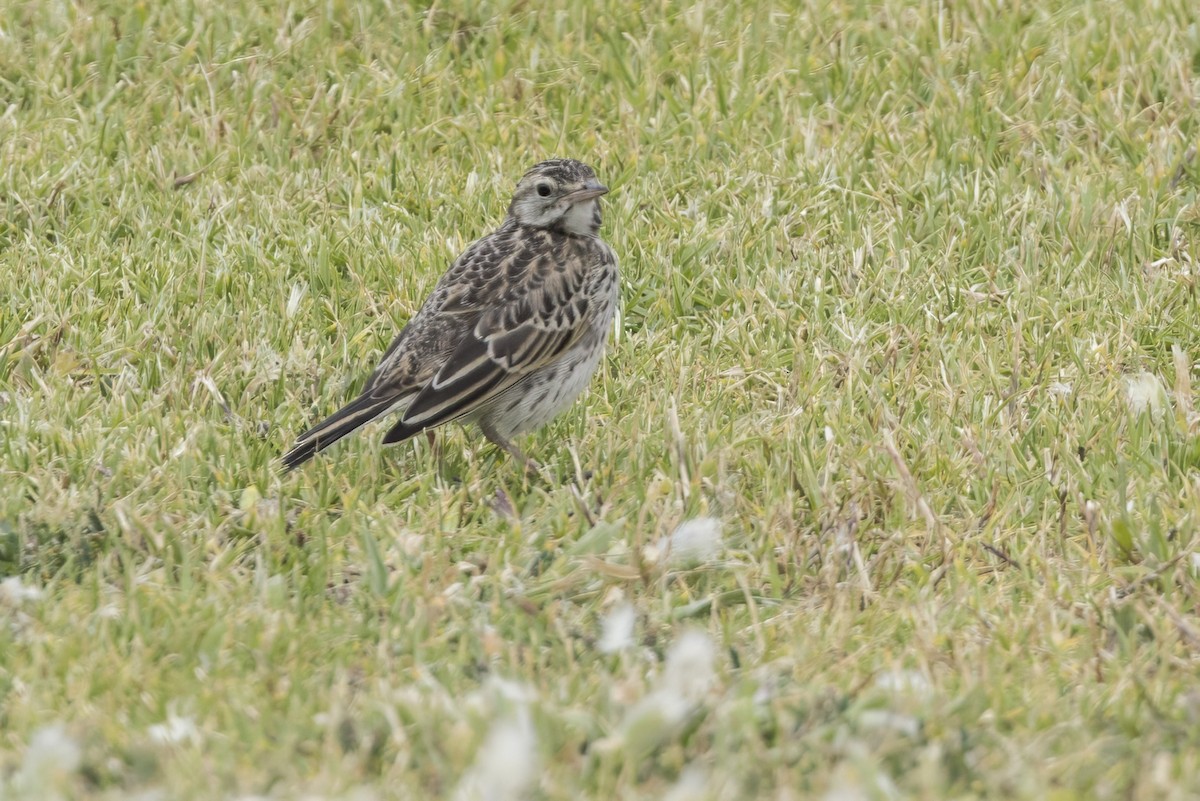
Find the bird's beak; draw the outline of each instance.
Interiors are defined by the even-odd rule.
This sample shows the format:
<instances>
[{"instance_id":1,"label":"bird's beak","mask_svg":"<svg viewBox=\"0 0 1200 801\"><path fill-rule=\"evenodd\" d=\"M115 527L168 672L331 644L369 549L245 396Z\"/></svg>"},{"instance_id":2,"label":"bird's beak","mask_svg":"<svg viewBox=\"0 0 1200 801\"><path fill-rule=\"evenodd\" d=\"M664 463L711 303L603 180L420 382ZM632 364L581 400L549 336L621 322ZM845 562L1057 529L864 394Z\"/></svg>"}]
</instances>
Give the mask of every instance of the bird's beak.
<instances>
[{"instance_id":1,"label":"bird's beak","mask_svg":"<svg viewBox=\"0 0 1200 801\"><path fill-rule=\"evenodd\" d=\"M607 193L609 188L595 181L591 181L582 188L564 196L563 199L572 204L583 201L592 199Z\"/></svg>"}]
</instances>

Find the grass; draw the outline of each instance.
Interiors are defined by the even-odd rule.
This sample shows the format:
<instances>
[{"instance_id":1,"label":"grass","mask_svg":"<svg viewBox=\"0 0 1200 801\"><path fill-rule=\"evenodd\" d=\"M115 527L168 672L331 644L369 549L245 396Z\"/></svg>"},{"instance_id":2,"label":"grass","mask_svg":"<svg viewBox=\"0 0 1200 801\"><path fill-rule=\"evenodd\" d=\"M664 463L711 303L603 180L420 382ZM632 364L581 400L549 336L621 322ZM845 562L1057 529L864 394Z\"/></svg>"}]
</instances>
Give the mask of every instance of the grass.
<instances>
[{"instance_id":1,"label":"grass","mask_svg":"<svg viewBox=\"0 0 1200 801\"><path fill-rule=\"evenodd\" d=\"M893 798L1194 799L1200 786L1200 446L1197 434L1200 14L1176 0L765 4L567 3L544 13L525 3L439 4L428 10L380 0L290 4L0 1L0 579L0 796L16 798L460 798L889 799ZM510 188L530 163L555 154L586 159L609 185L604 235L622 257L622 313L603 368L581 403L523 444L555 477L534 482L472 432L448 429L440 461L424 442L384 449L376 426L285 477L275 461L294 435L348 399L453 256L501 220ZM681 522L719 519L721 547L685 565L660 548ZM631 605L634 642L608 653L597 645Z\"/></svg>"}]
</instances>

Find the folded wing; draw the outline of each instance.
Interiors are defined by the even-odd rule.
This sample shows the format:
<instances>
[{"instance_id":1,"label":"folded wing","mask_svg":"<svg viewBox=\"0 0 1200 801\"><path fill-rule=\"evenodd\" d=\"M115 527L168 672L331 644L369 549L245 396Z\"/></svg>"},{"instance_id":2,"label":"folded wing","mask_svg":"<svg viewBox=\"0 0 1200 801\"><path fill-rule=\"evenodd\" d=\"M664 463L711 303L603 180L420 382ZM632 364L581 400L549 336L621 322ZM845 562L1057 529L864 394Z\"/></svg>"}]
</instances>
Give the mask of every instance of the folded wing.
<instances>
[{"instance_id":1,"label":"folded wing","mask_svg":"<svg viewBox=\"0 0 1200 801\"><path fill-rule=\"evenodd\" d=\"M585 292L588 265L583 260L558 258L544 253L523 265L523 280L509 281L504 297L494 298L431 380L416 394L399 423L386 435L384 442L398 442L426 429L463 417L566 352L587 329L588 299ZM449 300L442 313L470 313L475 311L472 297Z\"/></svg>"}]
</instances>

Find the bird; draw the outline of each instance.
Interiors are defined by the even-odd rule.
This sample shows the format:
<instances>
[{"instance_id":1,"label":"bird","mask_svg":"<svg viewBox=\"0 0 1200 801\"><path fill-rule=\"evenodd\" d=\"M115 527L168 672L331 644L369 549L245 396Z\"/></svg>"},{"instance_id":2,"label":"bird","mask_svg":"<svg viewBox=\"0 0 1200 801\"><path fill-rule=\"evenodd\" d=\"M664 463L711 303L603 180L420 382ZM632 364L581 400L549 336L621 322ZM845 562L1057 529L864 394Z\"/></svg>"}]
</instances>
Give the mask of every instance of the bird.
<instances>
[{"instance_id":1,"label":"bird","mask_svg":"<svg viewBox=\"0 0 1200 801\"><path fill-rule=\"evenodd\" d=\"M425 301L391 343L357 397L300 436L280 460L287 472L371 421L396 412L401 415L382 439L385 444L398 443L452 421L477 424L485 437L534 473L541 468L511 441L514 436L540 428L569 407L586 388L600 363L619 302L618 260L612 248L599 237L602 218L599 198L609 191L589 165L575 159L557 158L534 164L517 183L504 220L496 230L472 243L450 266Z\"/></svg>"}]
</instances>

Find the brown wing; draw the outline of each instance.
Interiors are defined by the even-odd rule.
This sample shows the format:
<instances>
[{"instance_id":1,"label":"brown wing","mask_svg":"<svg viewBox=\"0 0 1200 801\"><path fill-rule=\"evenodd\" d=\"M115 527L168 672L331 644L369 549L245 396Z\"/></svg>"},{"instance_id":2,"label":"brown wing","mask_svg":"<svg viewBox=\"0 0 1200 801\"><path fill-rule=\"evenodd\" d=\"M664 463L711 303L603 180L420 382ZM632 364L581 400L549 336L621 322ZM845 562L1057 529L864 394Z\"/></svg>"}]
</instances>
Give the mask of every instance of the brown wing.
<instances>
[{"instance_id":1,"label":"brown wing","mask_svg":"<svg viewBox=\"0 0 1200 801\"><path fill-rule=\"evenodd\" d=\"M427 384L414 396L399 424L385 437L385 443L402 440L421 430L462 417L569 349L587 329L588 296L585 290L594 255L565 238L542 232L521 232L526 235L497 266L490 280L477 286L460 284L446 299L440 310L443 317L472 317L475 322Z\"/></svg>"},{"instance_id":2,"label":"brown wing","mask_svg":"<svg viewBox=\"0 0 1200 801\"><path fill-rule=\"evenodd\" d=\"M467 307L450 314L442 314L443 306L486 290L494 280L497 270L513 251L511 226L503 226L494 233L475 242L451 265L423 306L391 343L377 368L368 379L361 394L347 405L299 436L293 448L284 455L283 462L290 469L367 423L391 411L402 408L430 382L477 322L480 312L470 313ZM474 302L477 308L482 296Z\"/></svg>"}]
</instances>

